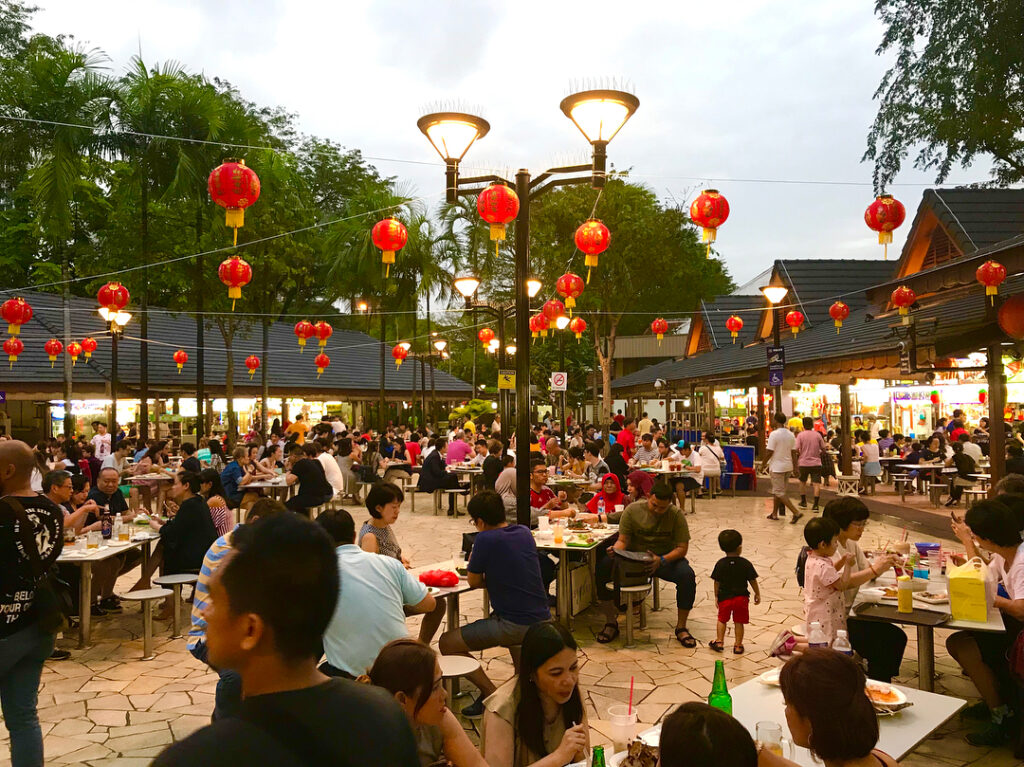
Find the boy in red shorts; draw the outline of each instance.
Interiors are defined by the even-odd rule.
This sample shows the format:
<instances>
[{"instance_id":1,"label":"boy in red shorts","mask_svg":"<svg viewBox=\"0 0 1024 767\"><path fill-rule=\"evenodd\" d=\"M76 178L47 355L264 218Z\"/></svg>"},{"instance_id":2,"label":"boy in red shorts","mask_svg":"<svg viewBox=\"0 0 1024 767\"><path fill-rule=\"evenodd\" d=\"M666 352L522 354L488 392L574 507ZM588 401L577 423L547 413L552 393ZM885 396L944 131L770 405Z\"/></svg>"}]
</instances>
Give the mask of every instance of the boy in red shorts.
<instances>
[{"instance_id":1,"label":"boy in red shorts","mask_svg":"<svg viewBox=\"0 0 1024 767\"><path fill-rule=\"evenodd\" d=\"M743 643L744 627L749 621L749 600L748 583L754 594L754 604L760 604L760 593L757 581L757 573L751 562L741 556L742 548L742 536L737 530L727 529L720 533L718 539L719 546L726 555L716 563L711 576L714 582L715 599L718 605L717 638L708 645L713 651L722 652L727 623L732 619L735 626L734 654L739 655L744 652Z\"/></svg>"}]
</instances>

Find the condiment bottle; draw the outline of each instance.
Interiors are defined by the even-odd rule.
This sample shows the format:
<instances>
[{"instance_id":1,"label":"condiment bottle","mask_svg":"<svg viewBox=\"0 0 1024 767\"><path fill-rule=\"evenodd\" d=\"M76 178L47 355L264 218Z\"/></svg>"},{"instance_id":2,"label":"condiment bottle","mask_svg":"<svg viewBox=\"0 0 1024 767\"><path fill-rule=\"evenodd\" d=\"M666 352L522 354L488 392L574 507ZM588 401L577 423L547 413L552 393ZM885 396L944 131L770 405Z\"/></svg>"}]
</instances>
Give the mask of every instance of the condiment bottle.
<instances>
[{"instance_id":1,"label":"condiment bottle","mask_svg":"<svg viewBox=\"0 0 1024 767\"><path fill-rule=\"evenodd\" d=\"M909 613L913 612L913 600L912 577L904 575L897 578L898 602L897 608L899 613Z\"/></svg>"}]
</instances>

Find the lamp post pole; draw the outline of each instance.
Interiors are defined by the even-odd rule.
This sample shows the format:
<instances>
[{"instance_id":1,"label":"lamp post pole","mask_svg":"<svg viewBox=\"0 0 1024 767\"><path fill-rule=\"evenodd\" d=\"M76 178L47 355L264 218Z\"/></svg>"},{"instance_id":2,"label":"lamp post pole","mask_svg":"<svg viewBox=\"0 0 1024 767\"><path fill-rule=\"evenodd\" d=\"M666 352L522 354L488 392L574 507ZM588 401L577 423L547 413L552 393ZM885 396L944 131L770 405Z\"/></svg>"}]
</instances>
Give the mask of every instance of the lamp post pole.
<instances>
[{"instance_id":1,"label":"lamp post pole","mask_svg":"<svg viewBox=\"0 0 1024 767\"><path fill-rule=\"evenodd\" d=\"M116 436L117 430L117 409L118 393L117 389L118 371L118 331L115 323L111 323L111 350L112 354L111 365L111 390L112 410L110 420L112 431Z\"/></svg>"},{"instance_id":2,"label":"lamp post pole","mask_svg":"<svg viewBox=\"0 0 1024 767\"><path fill-rule=\"evenodd\" d=\"M530 353L529 344L524 342L517 350L516 359L516 425L517 445L516 478L517 522L530 527L530 485L529 436L531 431L530 416ZM530 222L530 172L526 169L520 169L516 175L516 192L521 202L520 209L516 219L515 242L515 319L516 337L523 340L530 338L529 319L529 299L527 285L530 269L529 264Z\"/></svg>"},{"instance_id":3,"label":"lamp post pole","mask_svg":"<svg viewBox=\"0 0 1024 767\"><path fill-rule=\"evenodd\" d=\"M773 306L773 341L776 348L782 348L780 328L781 310ZM774 407L774 414L782 413L781 395L782 385L772 386L773 391Z\"/></svg>"},{"instance_id":4,"label":"lamp post pole","mask_svg":"<svg viewBox=\"0 0 1024 767\"><path fill-rule=\"evenodd\" d=\"M380 313L380 369L378 426L380 434L386 433L385 376L386 318L382 310Z\"/></svg>"}]
</instances>

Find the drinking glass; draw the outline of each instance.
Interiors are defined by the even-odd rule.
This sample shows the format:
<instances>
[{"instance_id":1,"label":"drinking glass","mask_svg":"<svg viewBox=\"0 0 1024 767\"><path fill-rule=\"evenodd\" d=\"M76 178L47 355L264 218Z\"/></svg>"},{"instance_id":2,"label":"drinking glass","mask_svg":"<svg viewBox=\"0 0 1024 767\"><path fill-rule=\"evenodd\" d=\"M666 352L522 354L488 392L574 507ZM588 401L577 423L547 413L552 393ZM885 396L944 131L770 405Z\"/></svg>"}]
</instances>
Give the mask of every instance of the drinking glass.
<instances>
[{"instance_id":1,"label":"drinking glass","mask_svg":"<svg viewBox=\"0 0 1024 767\"><path fill-rule=\"evenodd\" d=\"M91 531L87 533L87 538L86 549L98 549L102 538L102 533L99 531Z\"/></svg>"},{"instance_id":2,"label":"drinking glass","mask_svg":"<svg viewBox=\"0 0 1024 767\"><path fill-rule=\"evenodd\" d=\"M624 751L634 735L637 721L637 713L635 708L631 713L627 704L618 704L609 707L608 712L609 716L610 730L615 752Z\"/></svg>"},{"instance_id":3,"label":"drinking glass","mask_svg":"<svg viewBox=\"0 0 1024 767\"><path fill-rule=\"evenodd\" d=\"M542 531L546 531L550 529L550 519L548 515L542 515L538 517L538 530Z\"/></svg>"},{"instance_id":4,"label":"drinking glass","mask_svg":"<svg viewBox=\"0 0 1024 767\"><path fill-rule=\"evenodd\" d=\"M764 721L756 723L756 741L762 745L763 749L777 756L793 760L793 746L792 742L783 737L781 724L771 721Z\"/></svg>"},{"instance_id":5,"label":"drinking glass","mask_svg":"<svg viewBox=\"0 0 1024 767\"><path fill-rule=\"evenodd\" d=\"M83 535L76 538L74 547L76 551L85 551L87 547L87 537Z\"/></svg>"}]
</instances>

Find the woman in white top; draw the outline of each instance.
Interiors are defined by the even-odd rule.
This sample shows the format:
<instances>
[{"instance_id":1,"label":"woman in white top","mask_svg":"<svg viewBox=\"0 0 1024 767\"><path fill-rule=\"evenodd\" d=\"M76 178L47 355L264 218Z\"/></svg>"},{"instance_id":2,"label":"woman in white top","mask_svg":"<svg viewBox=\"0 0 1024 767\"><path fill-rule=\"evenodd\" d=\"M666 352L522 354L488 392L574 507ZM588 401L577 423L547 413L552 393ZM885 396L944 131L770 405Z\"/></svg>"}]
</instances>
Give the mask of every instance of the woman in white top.
<instances>
[{"instance_id":1,"label":"woman in white top","mask_svg":"<svg viewBox=\"0 0 1024 767\"><path fill-rule=\"evenodd\" d=\"M721 473L721 462L725 459L724 452L713 432L705 432L698 453L703 475L709 479L709 488L712 499Z\"/></svg>"},{"instance_id":2,"label":"woman in white top","mask_svg":"<svg viewBox=\"0 0 1024 767\"><path fill-rule=\"evenodd\" d=\"M953 530L971 557L980 555L978 547L992 554L989 569L992 577L1001 584L1007 596L996 595L993 605L1002 611L1006 631L1001 633L966 631L956 632L947 639L947 648L976 686L983 701L970 707L963 712L967 717L988 719L988 724L981 730L967 735L966 740L974 746L1004 744L1018 724L1009 704L1016 691L1007 663L1007 651L1013 646L1024 619L1024 544L1021 539L1021 516L999 500L984 500L973 503L962 521L955 517L952 524Z\"/></svg>"}]
</instances>

